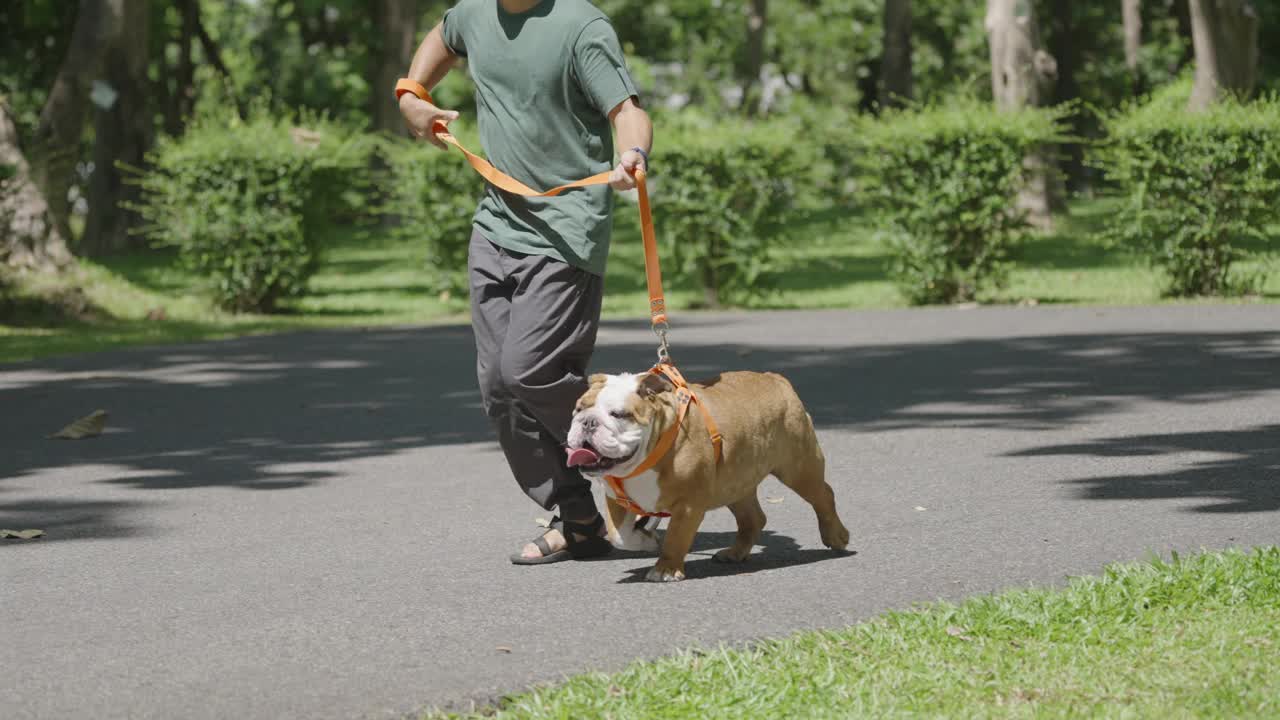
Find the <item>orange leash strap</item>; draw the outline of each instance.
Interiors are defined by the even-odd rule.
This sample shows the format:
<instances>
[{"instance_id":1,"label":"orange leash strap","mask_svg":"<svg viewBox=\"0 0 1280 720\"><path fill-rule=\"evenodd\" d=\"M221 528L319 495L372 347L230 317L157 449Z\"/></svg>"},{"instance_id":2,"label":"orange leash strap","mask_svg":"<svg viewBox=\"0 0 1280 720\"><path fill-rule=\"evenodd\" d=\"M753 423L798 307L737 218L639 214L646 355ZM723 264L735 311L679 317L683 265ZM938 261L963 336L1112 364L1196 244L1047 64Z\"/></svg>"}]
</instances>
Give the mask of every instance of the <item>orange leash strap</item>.
<instances>
[{"instance_id":1,"label":"orange leash strap","mask_svg":"<svg viewBox=\"0 0 1280 720\"><path fill-rule=\"evenodd\" d=\"M608 184L611 172L607 171L542 192L536 191L507 174L499 170L484 158L469 151L450 133L437 126L435 133L436 137L460 150L464 155L469 163L487 182L507 192L528 197L554 197L570 189Z\"/></svg>"},{"instance_id":2,"label":"orange leash strap","mask_svg":"<svg viewBox=\"0 0 1280 720\"><path fill-rule=\"evenodd\" d=\"M655 329L661 327L662 349L659 359L666 359L666 342L665 333L667 325L667 318L656 239L647 187L647 172L639 167L634 174L637 184L643 246L644 250L646 278L650 302L651 322Z\"/></svg>"},{"instance_id":3,"label":"orange leash strap","mask_svg":"<svg viewBox=\"0 0 1280 720\"><path fill-rule=\"evenodd\" d=\"M647 188L647 176L644 169L638 168L634 172L639 200L639 209L652 323L662 340L660 359L668 360L666 340L667 320L656 237ZM537 191L498 169L484 158L468 150L440 123L434 129L436 137L458 149L465 157L474 170L493 186L510 193L528 197L554 197L570 189L609 184L611 172L607 171L545 191Z\"/></svg>"}]
</instances>

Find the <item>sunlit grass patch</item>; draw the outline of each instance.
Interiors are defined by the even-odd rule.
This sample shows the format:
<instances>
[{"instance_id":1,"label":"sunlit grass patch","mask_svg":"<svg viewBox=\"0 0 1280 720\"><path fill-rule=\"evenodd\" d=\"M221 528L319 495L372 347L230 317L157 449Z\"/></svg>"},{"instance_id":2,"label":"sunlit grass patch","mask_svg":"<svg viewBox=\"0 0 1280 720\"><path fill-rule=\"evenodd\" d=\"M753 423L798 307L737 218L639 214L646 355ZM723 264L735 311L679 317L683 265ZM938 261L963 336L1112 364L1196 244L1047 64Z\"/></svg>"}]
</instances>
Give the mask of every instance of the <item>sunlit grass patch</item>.
<instances>
[{"instance_id":1,"label":"sunlit grass patch","mask_svg":"<svg viewBox=\"0 0 1280 720\"><path fill-rule=\"evenodd\" d=\"M1073 579L1064 589L1023 589L892 613L843 630L809 632L740 649L693 650L652 662L638 662L617 674L593 673L506 699L499 707L478 715L426 717L599 718L1093 717L1276 717L1280 710L1280 547L1246 552L1237 550L1108 567L1100 576Z\"/></svg>"}]
</instances>

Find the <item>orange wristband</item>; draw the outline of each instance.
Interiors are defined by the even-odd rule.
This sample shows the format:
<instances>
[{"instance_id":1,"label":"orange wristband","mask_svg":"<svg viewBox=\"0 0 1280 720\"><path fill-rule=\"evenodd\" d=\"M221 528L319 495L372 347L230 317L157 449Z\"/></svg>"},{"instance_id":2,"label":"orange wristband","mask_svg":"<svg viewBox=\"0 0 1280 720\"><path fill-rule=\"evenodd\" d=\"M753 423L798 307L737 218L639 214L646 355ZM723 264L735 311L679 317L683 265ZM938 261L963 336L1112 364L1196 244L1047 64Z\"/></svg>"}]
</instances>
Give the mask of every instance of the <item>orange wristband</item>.
<instances>
[{"instance_id":1,"label":"orange wristband","mask_svg":"<svg viewBox=\"0 0 1280 720\"><path fill-rule=\"evenodd\" d=\"M395 94L397 101L406 93L412 93L419 98L433 105L434 101L425 87L417 82L407 78L403 78L397 81L395 89Z\"/></svg>"}]
</instances>

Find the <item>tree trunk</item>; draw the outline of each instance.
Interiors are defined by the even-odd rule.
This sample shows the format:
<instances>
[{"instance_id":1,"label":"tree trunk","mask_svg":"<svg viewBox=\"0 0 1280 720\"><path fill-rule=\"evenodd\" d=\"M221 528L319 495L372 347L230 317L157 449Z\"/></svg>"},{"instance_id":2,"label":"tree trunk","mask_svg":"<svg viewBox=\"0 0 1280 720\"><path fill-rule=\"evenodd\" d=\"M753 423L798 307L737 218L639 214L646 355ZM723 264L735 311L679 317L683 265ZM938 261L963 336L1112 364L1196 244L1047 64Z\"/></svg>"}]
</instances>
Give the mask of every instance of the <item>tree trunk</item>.
<instances>
[{"instance_id":1,"label":"tree trunk","mask_svg":"<svg viewBox=\"0 0 1280 720\"><path fill-rule=\"evenodd\" d=\"M169 135L175 137L182 134L186 121L193 112L195 97L195 64L192 56L196 39L196 28L199 9L196 1L190 0L177 3L181 18L179 33L177 67L172 78L173 92L163 106L165 131Z\"/></svg>"},{"instance_id":2,"label":"tree trunk","mask_svg":"<svg viewBox=\"0 0 1280 720\"><path fill-rule=\"evenodd\" d=\"M1256 86L1259 58L1259 15L1249 0L1190 0L1190 9L1196 69L1194 85L1189 105L1192 110L1201 110L1228 95L1248 97Z\"/></svg>"},{"instance_id":3,"label":"tree trunk","mask_svg":"<svg viewBox=\"0 0 1280 720\"><path fill-rule=\"evenodd\" d=\"M396 81L405 75L412 60L417 41L416 24L418 20L418 2L414 0L370 0L370 11L374 20L376 48L371 58L371 117L374 130L406 135L406 129L393 93Z\"/></svg>"},{"instance_id":4,"label":"tree trunk","mask_svg":"<svg viewBox=\"0 0 1280 720\"><path fill-rule=\"evenodd\" d=\"M767 0L750 0L747 10L747 30L746 55L742 78L742 109L749 117L759 114L762 100L762 88L759 87L765 59L765 45L767 22Z\"/></svg>"},{"instance_id":5,"label":"tree trunk","mask_svg":"<svg viewBox=\"0 0 1280 720\"><path fill-rule=\"evenodd\" d=\"M1007 111L1043 105L1056 78L1057 66L1053 56L1041 49L1033 4L1027 0L988 0L985 25L990 47L993 95L997 109ZM1052 212L1065 206L1046 150L1026 158L1027 181L1018 201L1019 208L1025 211L1033 225L1048 229L1052 224Z\"/></svg>"},{"instance_id":6,"label":"tree trunk","mask_svg":"<svg viewBox=\"0 0 1280 720\"><path fill-rule=\"evenodd\" d=\"M1050 52L1057 62L1057 79L1051 101L1056 106L1081 99L1081 89L1076 71L1081 65L1080 48L1086 44L1081 37L1080 25L1076 13L1076 0L1053 0L1052 8ZM1061 145L1062 167L1071 190L1081 190L1086 184L1086 169L1084 163L1084 146L1078 142L1069 142ZM1081 138L1090 136L1092 127L1091 115L1078 106L1069 118L1074 136Z\"/></svg>"},{"instance_id":7,"label":"tree trunk","mask_svg":"<svg viewBox=\"0 0 1280 720\"><path fill-rule=\"evenodd\" d=\"M113 42L106 55L105 81L117 93L113 102L99 107L96 112L93 163L88 195L89 212L84 235L79 244L79 252L86 256L100 256L120 251L137 244L137 239L129 233L137 221L136 214L124 205L138 199L138 187L127 181L119 165L141 169L152 135L152 119L147 101L148 77L148 0L124 0L124 30L117 42Z\"/></svg>"},{"instance_id":8,"label":"tree trunk","mask_svg":"<svg viewBox=\"0 0 1280 720\"><path fill-rule=\"evenodd\" d=\"M1143 93L1143 80L1140 67L1140 54L1142 38L1142 31L1141 0L1122 0L1123 29L1126 66L1129 72L1132 91L1135 96Z\"/></svg>"},{"instance_id":9,"label":"tree trunk","mask_svg":"<svg viewBox=\"0 0 1280 720\"><path fill-rule=\"evenodd\" d=\"M70 237L69 224L70 207L68 197L76 164L80 157L80 144L90 105L86 100L102 66L102 56L120 29L123 0L81 0L68 49L41 112L29 155L31 175L48 205L48 210L62 238Z\"/></svg>"},{"instance_id":10,"label":"tree trunk","mask_svg":"<svg viewBox=\"0 0 1280 720\"><path fill-rule=\"evenodd\" d=\"M1178 60L1177 69L1179 73L1194 61L1193 36L1189 0L1170 0L1169 14L1175 19L1177 26L1177 34L1184 42L1184 50Z\"/></svg>"},{"instance_id":11,"label":"tree trunk","mask_svg":"<svg viewBox=\"0 0 1280 720\"><path fill-rule=\"evenodd\" d=\"M0 267L27 269L44 271L56 269L68 263L71 259L65 240L39 188L34 181L28 164L19 146L17 131L4 104L0 104Z\"/></svg>"},{"instance_id":12,"label":"tree trunk","mask_svg":"<svg viewBox=\"0 0 1280 720\"><path fill-rule=\"evenodd\" d=\"M912 47L912 9L911 0L885 0L884 8L883 47L879 104L883 108L904 106L913 96Z\"/></svg>"}]
</instances>

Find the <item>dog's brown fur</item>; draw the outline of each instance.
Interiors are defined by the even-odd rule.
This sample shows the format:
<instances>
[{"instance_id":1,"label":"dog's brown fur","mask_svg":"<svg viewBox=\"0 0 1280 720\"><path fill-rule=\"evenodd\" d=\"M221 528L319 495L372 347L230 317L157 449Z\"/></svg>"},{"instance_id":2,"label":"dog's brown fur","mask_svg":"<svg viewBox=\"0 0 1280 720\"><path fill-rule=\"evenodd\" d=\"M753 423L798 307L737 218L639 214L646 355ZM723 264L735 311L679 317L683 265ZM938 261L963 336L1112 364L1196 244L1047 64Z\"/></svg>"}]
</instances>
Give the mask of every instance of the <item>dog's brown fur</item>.
<instances>
[{"instance_id":1,"label":"dog's brown fur","mask_svg":"<svg viewBox=\"0 0 1280 720\"><path fill-rule=\"evenodd\" d=\"M774 475L815 509L822 541L829 548L845 550L850 534L836 512L834 494L825 479L825 460L808 413L787 379L774 373L729 372L705 384L690 384L701 403L691 406L672 450L657 465L659 493L658 509L671 515L659 560L648 576L650 580L678 580L684 578L684 561L707 510L727 506L738 521L735 543L715 556L719 562L739 562L748 557L767 521L757 496L757 486L769 475ZM650 451L664 430L675 421L675 400L672 385L661 376L649 375L627 405L637 422L652 426ZM710 411L724 438L722 460L717 464L708 431L698 413ZM609 497L607 516L611 532L627 520L628 512ZM606 378L593 375L590 388L579 402L579 408L592 406Z\"/></svg>"}]
</instances>

